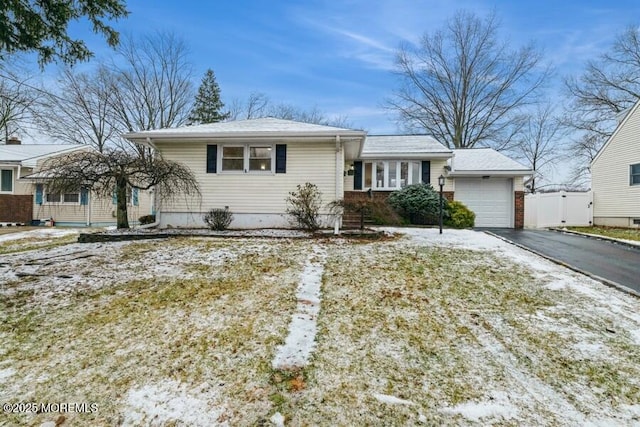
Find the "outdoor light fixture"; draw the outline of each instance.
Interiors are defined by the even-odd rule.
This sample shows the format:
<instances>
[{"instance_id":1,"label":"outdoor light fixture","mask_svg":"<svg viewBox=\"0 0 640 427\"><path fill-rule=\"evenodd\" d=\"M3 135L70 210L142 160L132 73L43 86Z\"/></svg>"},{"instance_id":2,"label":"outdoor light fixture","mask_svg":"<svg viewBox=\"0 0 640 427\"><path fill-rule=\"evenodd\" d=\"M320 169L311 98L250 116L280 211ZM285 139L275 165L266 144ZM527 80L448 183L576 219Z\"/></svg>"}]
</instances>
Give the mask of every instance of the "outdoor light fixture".
<instances>
[{"instance_id":1,"label":"outdoor light fixture","mask_svg":"<svg viewBox=\"0 0 640 427\"><path fill-rule=\"evenodd\" d=\"M443 220L443 187L445 183L445 177L441 174L438 178L438 182L440 191L439 192L440 196L439 217L439 234L442 234Z\"/></svg>"}]
</instances>

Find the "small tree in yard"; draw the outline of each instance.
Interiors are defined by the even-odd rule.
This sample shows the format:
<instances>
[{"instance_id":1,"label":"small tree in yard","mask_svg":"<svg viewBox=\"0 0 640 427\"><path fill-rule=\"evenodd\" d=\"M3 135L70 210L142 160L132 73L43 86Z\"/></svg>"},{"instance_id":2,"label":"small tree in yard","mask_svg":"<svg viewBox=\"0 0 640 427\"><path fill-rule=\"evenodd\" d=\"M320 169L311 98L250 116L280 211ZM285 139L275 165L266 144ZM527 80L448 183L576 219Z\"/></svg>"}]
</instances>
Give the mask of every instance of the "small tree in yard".
<instances>
[{"instance_id":1,"label":"small tree in yard","mask_svg":"<svg viewBox=\"0 0 640 427\"><path fill-rule=\"evenodd\" d=\"M117 206L117 229L129 228L127 209L127 193L132 188L146 190L155 187L157 200L171 199L179 195L200 195L199 187L190 169L179 163L163 159L160 155L150 156L141 156L137 153L120 150L108 150L103 152L92 151L77 151L66 155L54 157L45 163L43 171L51 177L46 183L47 192L62 194L77 191L82 188L90 189L99 196L110 199L115 193Z\"/></svg>"},{"instance_id":2,"label":"small tree in yard","mask_svg":"<svg viewBox=\"0 0 640 427\"><path fill-rule=\"evenodd\" d=\"M388 197L388 203L402 216L407 219L413 224L428 224L432 225L438 223L440 203L440 197L430 184L415 184L394 192ZM443 211L446 215L447 209L447 201L444 199L443 207Z\"/></svg>"},{"instance_id":3,"label":"small tree in yard","mask_svg":"<svg viewBox=\"0 0 640 427\"><path fill-rule=\"evenodd\" d=\"M287 207L286 212L293 217L293 219L297 226L303 229L311 231L317 231L320 227L319 218L319 214L322 204L321 193L315 184L306 182L304 185L297 185L297 190L289 193L287 200Z\"/></svg>"}]
</instances>

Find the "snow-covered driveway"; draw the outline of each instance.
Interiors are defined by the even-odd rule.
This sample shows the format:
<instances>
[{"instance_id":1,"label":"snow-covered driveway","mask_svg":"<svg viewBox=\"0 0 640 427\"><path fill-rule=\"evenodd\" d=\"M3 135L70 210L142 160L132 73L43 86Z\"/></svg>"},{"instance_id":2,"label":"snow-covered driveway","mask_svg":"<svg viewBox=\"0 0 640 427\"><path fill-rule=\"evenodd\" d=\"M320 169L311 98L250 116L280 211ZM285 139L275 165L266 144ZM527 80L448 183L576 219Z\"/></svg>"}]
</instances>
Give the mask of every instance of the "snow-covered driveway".
<instances>
[{"instance_id":1,"label":"snow-covered driveway","mask_svg":"<svg viewBox=\"0 0 640 427\"><path fill-rule=\"evenodd\" d=\"M157 241L85 244L69 243L69 236L31 236L13 245L4 235L0 247L0 379L0 402L95 403L95 411L64 412L65 425L197 425L277 424L294 425L412 424L483 425L640 425L640 301L482 233L462 230L386 229L396 236L374 242L330 239L177 238ZM60 412L4 413L7 424L38 424L59 419Z\"/></svg>"}]
</instances>

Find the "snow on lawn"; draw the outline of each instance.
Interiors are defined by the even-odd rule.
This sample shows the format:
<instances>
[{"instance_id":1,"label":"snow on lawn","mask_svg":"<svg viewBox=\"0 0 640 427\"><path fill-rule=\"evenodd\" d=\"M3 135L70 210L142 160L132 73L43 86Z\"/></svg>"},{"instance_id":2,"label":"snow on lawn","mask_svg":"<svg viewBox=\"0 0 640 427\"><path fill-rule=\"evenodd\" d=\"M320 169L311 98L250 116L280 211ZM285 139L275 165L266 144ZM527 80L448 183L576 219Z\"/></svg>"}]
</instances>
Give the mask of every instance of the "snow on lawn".
<instances>
[{"instance_id":1,"label":"snow on lawn","mask_svg":"<svg viewBox=\"0 0 640 427\"><path fill-rule=\"evenodd\" d=\"M385 229L394 236L377 241L331 239L177 238L139 242L79 244L70 242L5 254L0 263L0 402L97 402L99 411L89 414L64 414L70 425L408 425L640 425L640 301L479 231L413 229ZM38 425L56 420L59 414L8 414L9 425ZM295 323L302 313L308 315L303 323ZM294 364L282 354L297 356ZM297 369L282 369L289 362Z\"/></svg>"},{"instance_id":2,"label":"snow on lawn","mask_svg":"<svg viewBox=\"0 0 640 427\"><path fill-rule=\"evenodd\" d=\"M0 243L7 242L12 240L31 239L53 238L66 236L69 235L76 235L79 233L78 229L68 228L62 228L44 227L33 230L21 231L0 235Z\"/></svg>"},{"instance_id":3,"label":"snow on lawn","mask_svg":"<svg viewBox=\"0 0 640 427\"><path fill-rule=\"evenodd\" d=\"M273 369L284 370L295 370L305 367L315 346L316 326L317 317L320 309L320 295L323 271L326 258L326 249L314 245L312 252L307 261L300 279L300 284L296 294L298 302L296 311L293 316L289 328L289 332L284 344L280 346L272 363Z\"/></svg>"}]
</instances>

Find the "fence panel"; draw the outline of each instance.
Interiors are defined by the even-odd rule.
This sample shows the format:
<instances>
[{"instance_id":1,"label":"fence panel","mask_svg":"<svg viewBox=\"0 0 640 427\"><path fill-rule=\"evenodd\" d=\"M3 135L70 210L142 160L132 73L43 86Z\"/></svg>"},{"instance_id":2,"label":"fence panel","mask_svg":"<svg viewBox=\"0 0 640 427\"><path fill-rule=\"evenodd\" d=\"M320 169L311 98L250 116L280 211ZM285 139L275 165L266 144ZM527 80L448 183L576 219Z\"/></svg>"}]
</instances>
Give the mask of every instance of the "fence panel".
<instances>
[{"instance_id":1,"label":"fence panel","mask_svg":"<svg viewBox=\"0 0 640 427\"><path fill-rule=\"evenodd\" d=\"M590 226L592 223L592 192L567 192L561 191L552 193L538 193L525 196L525 227L530 228L562 227L563 226Z\"/></svg>"}]
</instances>

